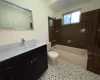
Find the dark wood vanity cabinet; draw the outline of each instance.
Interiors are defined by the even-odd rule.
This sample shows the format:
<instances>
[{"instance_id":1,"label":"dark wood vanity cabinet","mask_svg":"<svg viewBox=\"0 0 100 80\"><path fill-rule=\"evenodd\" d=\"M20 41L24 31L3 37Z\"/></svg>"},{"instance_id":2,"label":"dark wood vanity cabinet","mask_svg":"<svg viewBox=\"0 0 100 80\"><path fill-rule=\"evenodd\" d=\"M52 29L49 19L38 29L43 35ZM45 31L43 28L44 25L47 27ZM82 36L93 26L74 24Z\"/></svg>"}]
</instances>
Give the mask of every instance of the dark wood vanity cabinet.
<instances>
[{"instance_id":1,"label":"dark wood vanity cabinet","mask_svg":"<svg viewBox=\"0 0 100 80\"><path fill-rule=\"evenodd\" d=\"M47 47L46 45L35 49L22 54L12 58L4 61L0 63L0 80L36 80L45 72L48 67L47 54Z\"/></svg>"}]
</instances>

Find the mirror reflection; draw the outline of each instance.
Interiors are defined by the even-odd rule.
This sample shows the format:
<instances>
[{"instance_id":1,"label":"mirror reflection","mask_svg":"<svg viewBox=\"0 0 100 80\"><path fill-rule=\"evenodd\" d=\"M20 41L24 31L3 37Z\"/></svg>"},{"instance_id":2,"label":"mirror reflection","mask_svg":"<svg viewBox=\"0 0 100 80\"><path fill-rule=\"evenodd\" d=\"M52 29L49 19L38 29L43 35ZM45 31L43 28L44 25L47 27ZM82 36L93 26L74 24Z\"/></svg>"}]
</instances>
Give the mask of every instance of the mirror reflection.
<instances>
[{"instance_id":1,"label":"mirror reflection","mask_svg":"<svg viewBox=\"0 0 100 80\"><path fill-rule=\"evenodd\" d=\"M3 29L33 29L32 12L29 10L18 6L9 2L0 0L0 28Z\"/></svg>"}]
</instances>

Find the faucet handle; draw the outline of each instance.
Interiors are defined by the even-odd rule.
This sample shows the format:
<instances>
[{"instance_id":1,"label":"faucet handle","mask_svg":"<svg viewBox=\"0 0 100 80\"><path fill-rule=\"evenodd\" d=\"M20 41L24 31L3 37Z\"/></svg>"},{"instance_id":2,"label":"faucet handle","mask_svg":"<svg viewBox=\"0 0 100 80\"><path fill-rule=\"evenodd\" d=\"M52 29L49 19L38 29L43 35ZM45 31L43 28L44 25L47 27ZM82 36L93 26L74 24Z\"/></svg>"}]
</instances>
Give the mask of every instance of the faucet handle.
<instances>
[{"instance_id":1,"label":"faucet handle","mask_svg":"<svg viewBox=\"0 0 100 80\"><path fill-rule=\"evenodd\" d=\"M24 44L25 40L23 37L21 40Z\"/></svg>"}]
</instances>

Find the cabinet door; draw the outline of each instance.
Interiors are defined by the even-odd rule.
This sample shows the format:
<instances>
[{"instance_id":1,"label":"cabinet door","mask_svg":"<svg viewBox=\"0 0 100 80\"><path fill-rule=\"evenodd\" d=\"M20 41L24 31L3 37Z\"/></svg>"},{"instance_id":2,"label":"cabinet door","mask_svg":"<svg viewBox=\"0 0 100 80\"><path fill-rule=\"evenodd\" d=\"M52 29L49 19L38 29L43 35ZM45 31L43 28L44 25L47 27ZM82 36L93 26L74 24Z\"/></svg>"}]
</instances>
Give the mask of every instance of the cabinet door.
<instances>
[{"instance_id":1,"label":"cabinet door","mask_svg":"<svg viewBox=\"0 0 100 80\"><path fill-rule=\"evenodd\" d=\"M14 64L16 64L15 58L10 58L10 59L0 62L0 80L16 80L16 77L15 79L13 72L14 74L14 67L13 69Z\"/></svg>"},{"instance_id":2,"label":"cabinet door","mask_svg":"<svg viewBox=\"0 0 100 80\"><path fill-rule=\"evenodd\" d=\"M42 76L43 74L46 70L48 67L47 53L47 46L45 46L47 45L43 46L34 50L35 51L36 61L34 65L35 65L36 75L37 79L40 78L41 74Z\"/></svg>"},{"instance_id":3,"label":"cabinet door","mask_svg":"<svg viewBox=\"0 0 100 80\"><path fill-rule=\"evenodd\" d=\"M19 70L19 74L17 75L20 75L16 77L20 77L16 80L23 80L21 79L26 80L35 80L39 79L41 75L45 72L48 67L47 54L47 46L46 45L41 47L40 47L30 51L26 53L23 53L27 55L24 55L23 60L20 61L22 62L18 65L22 65L18 67L20 68L18 68Z\"/></svg>"},{"instance_id":4,"label":"cabinet door","mask_svg":"<svg viewBox=\"0 0 100 80\"><path fill-rule=\"evenodd\" d=\"M0 74L0 80L15 80L12 73L12 70L5 70L7 69L3 70L3 72L4 73Z\"/></svg>"},{"instance_id":5,"label":"cabinet door","mask_svg":"<svg viewBox=\"0 0 100 80\"><path fill-rule=\"evenodd\" d=\"M28 51L30 52L24 53L24 55L21 55L19 59L18 57L18 63L19 64L15 65L14 70L14 75L16 79L17 80L36 80L35 68L31 58L28 57L32 55L30 54L34 54L33 51ZM33 58L34 58L34 57L33 56Z\"/></svg>"}]
</instances>

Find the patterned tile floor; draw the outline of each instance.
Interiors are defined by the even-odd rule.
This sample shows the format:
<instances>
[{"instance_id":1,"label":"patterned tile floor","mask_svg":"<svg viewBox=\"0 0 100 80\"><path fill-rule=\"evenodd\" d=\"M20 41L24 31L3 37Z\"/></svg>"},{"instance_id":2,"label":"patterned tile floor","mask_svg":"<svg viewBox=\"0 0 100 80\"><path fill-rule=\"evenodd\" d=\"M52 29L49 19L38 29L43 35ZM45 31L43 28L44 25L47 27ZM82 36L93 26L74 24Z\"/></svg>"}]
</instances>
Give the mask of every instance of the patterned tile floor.
<instances>
[{"instance_id":1,"label":"patterned tile floor","mask_svg":"<svg viewBox=\"0 0 100 80\"><path fill-rule=\"evenodd\" d=\"M48 66L48 70L43 74L39 80L97 80L95 79L99 76L93 73L83 69L77 66L67 62L68 61L66 61L59 59L58 58L57 65L53 66L49 64Z\"/></svg>"}]
</instances>

